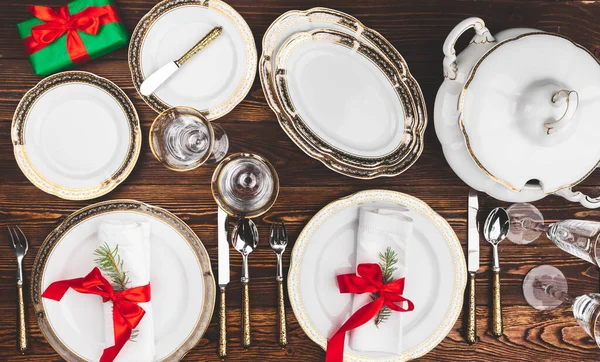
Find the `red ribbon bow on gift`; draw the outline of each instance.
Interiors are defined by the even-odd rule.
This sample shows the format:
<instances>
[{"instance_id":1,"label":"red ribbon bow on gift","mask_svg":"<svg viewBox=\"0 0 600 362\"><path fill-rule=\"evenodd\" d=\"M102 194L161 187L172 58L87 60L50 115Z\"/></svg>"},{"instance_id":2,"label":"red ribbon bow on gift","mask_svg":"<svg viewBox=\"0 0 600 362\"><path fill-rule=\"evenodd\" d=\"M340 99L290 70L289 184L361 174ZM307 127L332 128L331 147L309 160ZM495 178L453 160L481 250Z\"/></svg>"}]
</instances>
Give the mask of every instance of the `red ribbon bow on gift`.
<instances>
[{"instance_id":1,"label":"red ribbon bow on gift","mask_svg":"<svg viewBox=\"0 0 600 362\"><path fill-rule=\"evenodd\" d=\"M357 270L358 276L354 274L346 274L337 276L338 285L340 293L351 293L355 294L370 293L378 293L379 297L359 309L339 328L328 342L326 356L326 362L339 362L343 361L345 335L347 331L354 329L364 324L373 319L382 308L386 306L395 311L400 312L406 312L414 310L414 304L402 295L404 289L405 279L401 278L393 282L385 284L382 281L382 274L381 267L377 264L364 263L358 265ZM406 308L400 306L395 303L407 302Z\"/></svg>"},{"instance_id":2,"label":"red ribbon bow on gift","mask_svg":"<svg viewBox=\"0 0 600 362\"><path fill-rule=\"evenodd\" d=\"M44 24L34 25L31 30L31 36L23 39L26 48L30 55L59 39L62 35L66 34L66 45L69 56L74 63L83 63L91 59L78 32L79 31L93 35L97 34L101 25L119 21L119 19L113 6L109 5L100 7L96 6L90 6L72 16L69 12L68 5L64 5L56 11L49 7L43 6L29 6L28 9L33 15L44 22Z\"/></svg>"},{"instance_id":3,"label":"red ribbon bow on gift","mask_svg":"<svg viewBox=\"0 0 600 362\"><path fill-rule=\"evenodd\" d=\"M113 301L113 306L114 346L105 349L100 359L100 362L109 362L113 361L130 337L132 330L138 325L145 314L145 310L136 304L139 303L149 302L151 298L150 284L120 291L115 291L107 279L104 278L98 268L94 268L88 275L82 278L77 278L59 281L53 283L43 292L42 297L58 301L60 301L69 288L84 294L92 294L101 296L104 302Z\"/></svg>"}]
</instances>

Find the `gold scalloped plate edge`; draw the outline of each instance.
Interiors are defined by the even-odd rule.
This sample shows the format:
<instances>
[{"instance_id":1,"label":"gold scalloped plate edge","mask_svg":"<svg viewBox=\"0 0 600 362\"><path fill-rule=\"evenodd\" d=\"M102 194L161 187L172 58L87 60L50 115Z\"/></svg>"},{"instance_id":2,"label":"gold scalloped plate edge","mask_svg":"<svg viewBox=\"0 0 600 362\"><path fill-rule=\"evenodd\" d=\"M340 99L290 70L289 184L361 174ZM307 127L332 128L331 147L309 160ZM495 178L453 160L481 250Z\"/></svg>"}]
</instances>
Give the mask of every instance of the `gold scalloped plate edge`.
<instances>
[{"instance_id":1,"label":"gold scalloped plate edge","mask_svg":"<svg viewBox=\"0 0 600 362\"><path fill-rule=\"evenodd\" d=\"M423 356L437 346L453 328L462 310L464 293L466 285L466 263L462 247L458 238L448 222L423 201L415 197L400 192L378 189L372 189L358 192L331 202L316 213L302 230L295 243L290 258L290 267L288 273L288 294L293 311L299 324L310 339L326 351L327 345L327 337L322 335L311 322L304 308L300 295L299 283L300 275L300 267L306 246L313 234L327 219L338 211L350 206L375 201L390 202L402 205L428 218L444 237L452 254L455 274L456 275L452 302L441 324L431 336L419 345L399 355L380 357L368 357L353 353L345 352L343 361L350 362L399 362L417 358Z\"/></svg>"},{"instance_id":2,"label":"gold scalloped plate edge","mask_svg":"<svg viewBox=\"0 0 600 362\"><path fill-rule=\"evenodd\" d=\"M329 156L335 155L335 157L326 157L321 161L331 168L353 172L352 176L357 176L369 177L375 170L382 175L394 176L400 168L404 170L406 164L416 161L416 157L411 159L414 154L406 151L403 157L401 153L403 146L407 145L406 139L410 138L407 149L414 152L414 147L418 146L420 139L415 136L417 128L415 124L419 120L415 117L416 107L413 98L409 97L410 92L401 80L396 68L384 57L372 48L351 35L333 30L320 29L297 33L288 38L281 47L277 55L276 64L280 64L285 61L284 56L288 48L296 46L296 43L317 40L328 40L354 50L361 56L367 57L386 77L394 89L403 106L405 117L409 122L405 126L404 138L395 150L385 155L375 158L366 158L343 152L327 143L310 129L295 110L287 88L285 65L281 68L277 67L276 89L277 99L281 101L281 108L285 118L301 136ZM349 165L352 160L365 163L362 167L353 169L341 167ZM372 162L376 163L371 168L366 165ZM342 160L342 165L333 161Z\"/></svg>"},{"instance_id":3,"label":"gold scalloped plate edge","mask_svg":"<svg viewBox=\"0 0 600 362\"><path fill-rule=\"evenodd\" d=\"M203 243L191 228L177 216L165 209L135 200L129 199L119 199L101 202L87 206L72 213L53 230L46 238L40 247L34 261L31 276L30 296L40 330L45 338L59 355L69 361L87 361L72 352L53 331L46 319L41 297L42 292L41 288L43 276L48 258L56 246L68 231L90 218L100 214L116 211L138 212L155 218L168 225L186 240L194 252L203 274L205 289L204 308L193 330L182 344L168 356L161 360L161 362L174 362L179 361L192 349L199 343L209 326L214 309L216 298L216 286L208 253Z\"/></svg>"},{"instance_id":4,"label":"gold scalloped plate edge","mask_svg":"<svg viewBox=\"0 0 600 362\"><path fill-rule=\"evenodd\" d=\"M423 151L424 145L424 134L427 123L427 111L421 89L408 70L406 63L397 50L384 38L377 32L365 26L359 21L350 15L328 8L319 7L304 11L294 10L284 13L269 26L262 41L263 49L259 64L259 75L263 91L270 107L276 115L280 125L293 142L309 156L320 161L332 170L350 177L361 179L370 179L383 176L397 176L414 164ZM343 26L353 32L353 36L367 39L368 43L373 45L382 56L390 61L398 72L404 84L410 90L411 102L416 115L416 124L411 129L411 136L416 140L414 148L396 162L400 163L412 156L412 160L401 166L369 166L361 165L355 161L348 162L338 156L340 151L320 140L323 147L314 146L314 141L320 139L315 135L308 140L292 121L282 112L279 104L280 100L274 93L272 81L271 66L272 57L265 51L270 50L267 42L268 38L279 38L280 29L275 35L271 34L278 25L291 17L315 17L323 16L322 20L329 21L333 18L338 19L334 24ZM350 154L351 159L356 157Z\"/></svg>"}]
</instances>

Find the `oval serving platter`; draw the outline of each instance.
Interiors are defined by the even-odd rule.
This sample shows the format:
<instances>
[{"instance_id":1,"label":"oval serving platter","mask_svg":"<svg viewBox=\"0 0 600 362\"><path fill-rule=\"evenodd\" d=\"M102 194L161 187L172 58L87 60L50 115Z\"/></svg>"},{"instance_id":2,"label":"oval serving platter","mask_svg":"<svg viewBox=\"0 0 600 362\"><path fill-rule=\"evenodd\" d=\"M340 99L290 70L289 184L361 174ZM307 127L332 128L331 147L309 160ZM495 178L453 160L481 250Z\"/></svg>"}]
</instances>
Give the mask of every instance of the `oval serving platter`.
<instances>
[{"instance_id":1,"label":"oval serving platter","mask_svg":"<svg viewBox=\"0 0 600 362\"><path fill-rule=\"evenodd\" d=\"M284 114L303 138L312 140L311 144L335 151L335 157L320 158L327 166L337 171L347 171L343 174L359 178L372 178L380 176L394 176L404 171L416 161L423 149L423 130L419 130L419 126L415 102L398 69L374 48L348 34L332 30L320 29L293 35L282 45L275 60L275 88Z\"/></svg>"},{"instance_id":2,"label":"oval serving platter","mask_svg":"<svg viewBox=\"0 0 600 362\"><path fill-rule=\"evenodd\" d=\"M403 58L391 44L377 32L366 27L354 17L336 10L321 7L303 11L290 11L282 15L271 24L263 39L263 49L259 66L259 73L263 90L269 105L276 115L281 126L290 138L308 155L323 162L327 166L335 171L348 176L359 178L372 178L385 175L392 176L399 174L405 170L397 167L381 164L380 160L362 159L333 147L322 140L309 129L288 119L281 109L281 101L277 96L274 83L275 65L276 54L286 40L295 33L325 28L339 31L352 36L373 47L381 56L390 61L400 74L401 81L405 83L416 108L415 112L416 122L413 132L413 136L420 144L414 143L414 150L400 149L396 153L404 155L396 158L400 161L402 157L418 157L422 151L423 135L427 122L426 110L422 93L418 84L411 75Z\"/></svg>"}]
</instances>

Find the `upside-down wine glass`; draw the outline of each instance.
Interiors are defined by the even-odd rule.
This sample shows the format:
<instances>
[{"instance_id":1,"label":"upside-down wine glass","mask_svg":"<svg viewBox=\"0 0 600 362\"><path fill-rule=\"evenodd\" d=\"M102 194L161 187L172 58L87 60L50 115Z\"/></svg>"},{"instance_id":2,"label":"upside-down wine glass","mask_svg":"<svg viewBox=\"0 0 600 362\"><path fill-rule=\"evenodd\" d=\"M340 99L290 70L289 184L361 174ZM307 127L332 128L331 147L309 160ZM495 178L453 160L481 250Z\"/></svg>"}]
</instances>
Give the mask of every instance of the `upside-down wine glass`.
<instances>
[{"instance_id":1,"label":"upside-down wine glass","mask_svg":"<svg viewBox=\"0 0 600 362\"><path fill-rule=\"evenodd\" d=\"M178 106L169 109L159 114L151 126L150 135L150 143L151 149L156 159L168 168L175 171L188 171L196 168L205 163L214 164L222 160L226 154L229 147L228 138L223 129L216 124L209 122L203 114L194 108Z\"/></svg>"},{"instance_id":2,"label":"upside-down wine glass","mask_svg":"<svg viewBox=\"0 0 600 362\"><path fill-rule=\"evenodd\" d=\"M545 224L543 216L539 210L531 204L527 203L519 203L510 206L507 210L510 218L510 231L507 237L509 240L517 244L528 244L536 240L542 233L546 233L547 237L562 250L570 254L587 261L597 266L600 266L600 251L598 248L598 240L600 236L600 222L573 219L563 220L550 224Z\"/></svg>"},{"instance_id":3,"label":"upside-down wine glass","mask_svg":"<svg viewBox=\"0 0 600 362\"><path fill-rule=\"evenodd\" d=\"M523 291L525 298L529 305L536 309L545 311L554 309L564 303L570 305L573 309L573 314L578 323L596 343L600 348L600 294L595 293L585 294L575 298L571 297L568 293L568 285L563 273L558 269L549 265L543 265L532 269L526 276L523 283Z\"/></svg>"},{"instance_id":4,"label":"upside-down wine glass","mask_svg":"<svg viewBox=\"0 0 600 362\"><path fill-rule=\"evenodd\" d=\"M258 217L268 211L277 199L279 188L279 180L275 168L265 159L259 155L246 153L238 153L225 158L217 167L213 175L211 184L213 195L218 205L231 216L250 218Z\"/></svg>"}]
</instances>

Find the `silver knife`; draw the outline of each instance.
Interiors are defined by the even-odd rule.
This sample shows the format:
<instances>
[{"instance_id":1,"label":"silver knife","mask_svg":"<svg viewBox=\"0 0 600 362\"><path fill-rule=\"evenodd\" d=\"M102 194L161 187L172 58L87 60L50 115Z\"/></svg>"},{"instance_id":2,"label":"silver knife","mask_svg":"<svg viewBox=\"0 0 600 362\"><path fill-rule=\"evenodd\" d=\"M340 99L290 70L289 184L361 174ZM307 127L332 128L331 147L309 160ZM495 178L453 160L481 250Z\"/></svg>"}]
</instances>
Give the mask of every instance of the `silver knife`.
<instances>
[{"instance_id":1,"label":"silver knife","mask_svg":"<svg viewBox=\"0 0 600 362\"><path fill-rule=\"evenodd\" d=\"M144 96L149 96L179 69L184 63L218 37L222 32L222 27L219 26L214 28L193 47L177 60L167 63L143 81L140 87L140 93Z\"/></svg>"},{"instance_id":2,"label":"silver knife","mask_svg":"<svg viewBox=\"0 0 600 362\"><path fill-rule=\"evenodd\" d=\"M478 199L477 192L470 188L468 199L468 271L469 275L468 300L468 315L466 335L468 343L473 344L476 340L476 304L475 299L476 295L475 291L476 279L476 274L480 266L479 255L479 236L477 219L478 207Z\"/></svg>"},{"instance_id":3,"label":"silver knife","mask_svg":"<svg viewBox=\"0 0 600 362\"><path fill-rule=\"evenodd\" d=\"M220 290L219 328L219 342L218 353L220 358L225 358L227 354L227 334L226 311L226 287L230 280L229 247L227 227L227 213L219 207L218 210L218 282Z\"/></svg>"}]
</instances>

